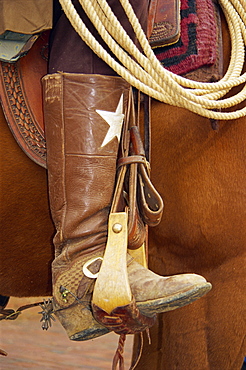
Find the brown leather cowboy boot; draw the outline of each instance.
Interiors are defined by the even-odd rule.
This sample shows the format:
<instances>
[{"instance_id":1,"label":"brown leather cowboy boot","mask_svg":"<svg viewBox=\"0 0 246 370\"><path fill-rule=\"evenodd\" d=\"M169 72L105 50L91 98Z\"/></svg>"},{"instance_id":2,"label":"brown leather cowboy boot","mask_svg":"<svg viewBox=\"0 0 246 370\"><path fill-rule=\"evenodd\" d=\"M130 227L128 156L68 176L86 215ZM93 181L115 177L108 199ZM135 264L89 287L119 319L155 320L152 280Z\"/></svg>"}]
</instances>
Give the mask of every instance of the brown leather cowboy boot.
<instances>
[{"instance_id":1,"label":"brown leather cowboy boot","mask_svg":"<svg viewBox=\"0 0 246 370\"><path fill-rule=\"evenodd\" d=\"M92 274L98 271L104 251L107 235L107 222L114 186L118 145L129 88L129 85L120 78L95 75L71 74L53 74L47 76L43 79L44 93L44 110L46 129L47 151L47 161L49 185L50 207L57 232L54 239L55 251L55 258L52 265L53 285L53 302L55 312L71 339L89 339L107 333L107 329L96 322L91 314L90 307L91 296L93 291L94 279L84 275L82 270L83 266L88 260L95 259L87 268Z\"/></svg>"},{"instance_id":2,"label":"brown leather cowboy boot","mask_svg":"<svg viewBox=\"0 0 246 370\"><path fill-rule=\"evenodd\" d=\"M96 321L92 314L91 301L96 275L99 270L105 247L107 236L107 226L110 207L113 195L119 139L129 92L129 86L122 78L109 76L60 73L45 76L43 80L44 94L44 110L46 130L50 207L57 232L54 238L55 258L52 265L53 283L53 300L54 312L72 340L85 340L108 333L108 329ZM152 316L157 312L161 312L184 305L201 296L211 288L204 278L194 274L187 274L165 278L158 276L129 258L128 272L131 289L137 304L144 314Z\"/></svg>"}]
</instances>

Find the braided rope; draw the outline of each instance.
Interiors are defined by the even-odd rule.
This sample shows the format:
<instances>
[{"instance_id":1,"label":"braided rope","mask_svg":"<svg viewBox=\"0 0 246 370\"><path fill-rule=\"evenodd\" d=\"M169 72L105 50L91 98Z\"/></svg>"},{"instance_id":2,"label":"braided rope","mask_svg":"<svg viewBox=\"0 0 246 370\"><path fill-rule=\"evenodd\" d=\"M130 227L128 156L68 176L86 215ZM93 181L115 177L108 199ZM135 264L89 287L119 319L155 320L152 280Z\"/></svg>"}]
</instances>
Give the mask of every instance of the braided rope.
<instances>
[{"instance_id":1,"label":"braided rope","mask_svg":"<svg viewBox=\"0 0 246 370\"><path fill-rule=\"evenodd\" d=\"M146 94L160 101L171 105L185 108L202 116L214 119L236 119L246 115L246 107L230 112L219 112L213 111L224 108L230 108L246 100L246 73L242 73L245 59L246 31L246 17L245 0L219 0L227 21L231 40L231 57L227 71L220 81L212 83L205 83L193 81L177 75L165 69L157 59L128 0L119 0L132 26L143 51L141 53L124 30L109 6L106 0L79 0L81 5L102 38L119 61L118 63L98 42L93 36L82 21L73 5L71 0L59 0L66 15L74 28L86 44L118 74L135 87ZM241 84L245 84L238 93L231 97L222 99L232 88Z\"/></svg>"}]
</instances>

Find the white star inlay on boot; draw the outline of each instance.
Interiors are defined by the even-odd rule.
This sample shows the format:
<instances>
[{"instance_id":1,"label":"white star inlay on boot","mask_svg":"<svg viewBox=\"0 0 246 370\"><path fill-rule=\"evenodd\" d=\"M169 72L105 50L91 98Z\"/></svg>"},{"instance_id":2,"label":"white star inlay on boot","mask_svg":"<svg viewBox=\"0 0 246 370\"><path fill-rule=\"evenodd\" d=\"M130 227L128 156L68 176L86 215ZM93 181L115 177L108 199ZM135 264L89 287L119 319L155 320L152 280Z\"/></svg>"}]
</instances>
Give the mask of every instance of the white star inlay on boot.
<instances>
[{"instance_id":1,"label":"white star inlay on boot","mask_svg":"<svg viewBox=\"0 0 246 370\"><path fill-rule=\"evenodd\" d=\"M103 147L107 144L115 137L117 137L120 142L120 138L122 126L124 118L123 109L123 94L122 94L115 112L106 111L102 110L96 110L96 111L108 124L110 126L105 137L101 146L102 147Z\"/></svg>"}]
</instances>

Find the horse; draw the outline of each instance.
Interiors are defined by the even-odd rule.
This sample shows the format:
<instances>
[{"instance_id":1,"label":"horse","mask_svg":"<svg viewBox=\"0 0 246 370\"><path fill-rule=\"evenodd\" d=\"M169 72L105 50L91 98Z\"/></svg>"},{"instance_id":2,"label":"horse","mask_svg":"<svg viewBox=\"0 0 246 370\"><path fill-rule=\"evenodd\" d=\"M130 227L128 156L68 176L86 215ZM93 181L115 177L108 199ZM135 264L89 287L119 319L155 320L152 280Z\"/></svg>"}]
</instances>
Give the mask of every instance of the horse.
<instances>
[{"instance_id":1,"label":"horse","mask_svg":"<svg viewBox=\"0 0 246 370\"><path fill-rule=\"evenodd\" d=\"M175 107L153 100L152 107L152 137L151 178L164 200L165 206L163 218L159 225L149 229L149 267L158 274L165 275L193 272L203 275L213 286L212 291L197 301L185 307L159 315L157 323L150 330L151 341L144 335L143 352L136 369L166 370L187 369L203 370L207 369L240 370L246 350L245 335L246 331L245 314L246 300L245 289L246 263L246 201L245 188L246 182L245 161L246 121L245 117L231 121L220 121L218 130L212 130L209 120L182 108ZM11 134L1 109L0 121L1 133L0 157L1 161L1 253L0 292L2 296L25 297L44 297L52 295L51 278L51 264L54 257L52 242L54 228L49 211L46 170L33 162L22 152ZM224 19L224 59L228 60L230 47ZM136 353L139 339L136 335L133 357Z\"/></svg>"}]
</instances>

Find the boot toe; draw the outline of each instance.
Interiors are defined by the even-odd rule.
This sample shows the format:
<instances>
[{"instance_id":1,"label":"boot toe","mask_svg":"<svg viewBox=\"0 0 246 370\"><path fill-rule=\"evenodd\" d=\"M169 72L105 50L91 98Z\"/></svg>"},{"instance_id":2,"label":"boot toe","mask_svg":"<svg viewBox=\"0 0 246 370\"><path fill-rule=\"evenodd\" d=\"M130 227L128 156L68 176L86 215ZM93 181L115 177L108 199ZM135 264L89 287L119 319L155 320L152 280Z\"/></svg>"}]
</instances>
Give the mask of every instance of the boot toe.
<instances>
[{"instance_id":1,"label":"boot toe","mask_svg":"<svg viewBox=\"0 0 246 370\"><path fill-rule=\"evenodd\" d=\"M165 295L158 294L159 298L147 299L145 301L137 302L137 305L141 313L151 317L155 313L160 313L170 311L182 307L191 303L200 298L210 291L212 287L212 285L204 279L204 280L199 283L193 284L185 284L181 287L175 291L173 291L168 294L163 294Z\"/></svg>"}]
</instances>

